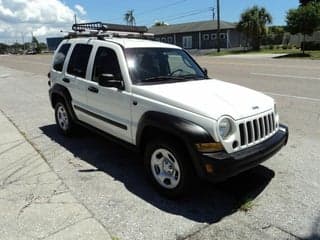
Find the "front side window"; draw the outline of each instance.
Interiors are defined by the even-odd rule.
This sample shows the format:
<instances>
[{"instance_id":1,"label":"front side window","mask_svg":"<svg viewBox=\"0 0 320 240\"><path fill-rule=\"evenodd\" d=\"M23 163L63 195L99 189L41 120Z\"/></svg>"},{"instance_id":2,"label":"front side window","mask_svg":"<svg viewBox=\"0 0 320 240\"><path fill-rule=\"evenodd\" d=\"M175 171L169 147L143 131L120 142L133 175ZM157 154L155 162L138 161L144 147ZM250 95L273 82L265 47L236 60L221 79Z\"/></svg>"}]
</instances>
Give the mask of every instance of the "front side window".
<instances>
[{"instance_id":1,"label":"front side window","mask_svg":"<svg viewBox=\"0 0 320 240\"><path fill-rule=\"evenodd\" d=\"M71 44L63 44L59 49L54 58L53 69L60 72L62 71L65 60L67 54Z\"/></svg>"},{"instance_id":2,"label":"front side window","mask_svg":"<svg viewBox=\"0 0 320 240\"><path fill-rule=\"evenodd\" d=\"M92 47L91 45L83 44L77 44L74 48L70 59L67 71L70 74L78 77L85 78L86 74L87 67Z\"/></svg>"},{"instance_id":3,"label":"front side window","mask_svg":"<svg viewBox=\"0 0 320 240\"><path fill-rule=\"evenodd\" d=\"M116 80L120 80L122 79L120 67L116 53L111 49L104 47L99 47L96 54L94 63L92 79L93 81L98 82L100 77L104 74L112 74Z\"/></svg>"},{"instance_id":4,"label":"front side window","mask_svg":"<svg viewBox=\"0 0 320 240\"><path fill-rule=\"evenodd\" d=\"M205 79L206 77L203 72L200 68L190 56L184 51L180 49L160 48L131 48L125 50L126 57L130 75L132 80L134 84L150 84L174 82L181 81L196 80Z\"/></svg>"}]
</instances>

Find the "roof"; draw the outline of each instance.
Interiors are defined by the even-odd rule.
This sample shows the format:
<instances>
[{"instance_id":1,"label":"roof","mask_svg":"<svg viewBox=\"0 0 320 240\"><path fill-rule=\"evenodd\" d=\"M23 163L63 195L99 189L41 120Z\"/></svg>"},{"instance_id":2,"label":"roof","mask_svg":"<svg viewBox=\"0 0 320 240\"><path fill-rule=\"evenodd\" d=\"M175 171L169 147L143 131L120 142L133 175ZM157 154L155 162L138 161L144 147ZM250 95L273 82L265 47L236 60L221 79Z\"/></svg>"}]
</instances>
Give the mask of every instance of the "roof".
<instances>
[{"instance_id":1,"label":"roof","mask_svg":"<svg viewBox=\"0 0 320 240\"><path fill-rule=\"evenodd\" d=\"M95 37L80 37L78 38L66 39L66 41L71 42L84 42L88 43L90 41L114 42L113 43L119 44L124 48L171 48L180 49L180 47L171 44L163 43L156 41L141 39L125 38L111 37L107 37L103 38L106 40L99 40ZM89 41L87 40L90 39Z\"/></svg>"},{"instance_id":2,"label":"roof","mask_svg":"<svg viewBox=\"0 0 320 240\"><path fill-rule=\"evenodd\" d=\"M177 48L177 49L181 47L179 47L175 45L164 43L156 41L140 39L122 38L112 37L114 38L105 38L106 41L110 41L113 42L120 44L125 48Z\"/></svg>"},{"instance_id":3,"label":"roof","mask_svg":"<svg viewBox=\"0 0 320 240\"><path fill-rule=\"evenodd\" d=\"M193 32L204 31L217 30L217 21L213 21L212 20L208 21L192 22L188 23L176 24L164 26L156 26L149 28L148 32L150 33L154 33L156 35L170 34L177 33ZM234 29L236 28L236 24L228 22L222 21L220 21L220 28L223 29Z\"/></svg>"}]
</instances>

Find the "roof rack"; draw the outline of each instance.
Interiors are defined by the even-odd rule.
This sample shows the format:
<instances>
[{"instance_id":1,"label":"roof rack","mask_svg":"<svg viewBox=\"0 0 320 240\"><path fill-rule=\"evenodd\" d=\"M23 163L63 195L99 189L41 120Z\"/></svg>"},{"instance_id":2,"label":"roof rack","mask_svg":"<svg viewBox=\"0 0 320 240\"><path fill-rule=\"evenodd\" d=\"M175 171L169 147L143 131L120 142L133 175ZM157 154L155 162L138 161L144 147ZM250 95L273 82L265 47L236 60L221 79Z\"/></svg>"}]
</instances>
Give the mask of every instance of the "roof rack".
<instances>
[{"instance_id":1,"label":"roof rack","mask_svg":"<svg viewBox=\"0 0 320 240\"><path fill-rule=\"evenodd\" d=\"M89 23L83 23L73 24L72 29L73 31L78 32L82 32L90 30L92 31L93 30L103 32L109 31L120 32L128 32L132 33L133 32L143 34L147 32L148 31L147 27L143 26L131 26L116 24L105 23L99 22L91 22Z\"/></svg>"}]
</instances>

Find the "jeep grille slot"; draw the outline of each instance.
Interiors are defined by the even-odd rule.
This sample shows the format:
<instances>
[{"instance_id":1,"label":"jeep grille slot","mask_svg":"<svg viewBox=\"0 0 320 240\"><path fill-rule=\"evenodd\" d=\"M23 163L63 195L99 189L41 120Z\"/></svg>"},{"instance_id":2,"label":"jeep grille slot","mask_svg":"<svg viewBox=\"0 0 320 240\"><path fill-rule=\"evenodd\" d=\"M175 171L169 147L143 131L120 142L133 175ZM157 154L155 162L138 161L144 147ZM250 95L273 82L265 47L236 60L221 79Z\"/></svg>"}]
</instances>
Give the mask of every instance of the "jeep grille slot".
<instances>
[{"instance_id":1,"label":"jeep grille slot","mask_svg":"<svg viewBox=\"0 0 320 240\"><path fill-rule=\"evenodd\" d=\"M269 113L262 116L260 116L254 119L247 120L239 124L240 141L241 147L243 147L249 145L255 144L269 137L276 131L276 127L274 113Z\"/></svg>"}]
</instances>

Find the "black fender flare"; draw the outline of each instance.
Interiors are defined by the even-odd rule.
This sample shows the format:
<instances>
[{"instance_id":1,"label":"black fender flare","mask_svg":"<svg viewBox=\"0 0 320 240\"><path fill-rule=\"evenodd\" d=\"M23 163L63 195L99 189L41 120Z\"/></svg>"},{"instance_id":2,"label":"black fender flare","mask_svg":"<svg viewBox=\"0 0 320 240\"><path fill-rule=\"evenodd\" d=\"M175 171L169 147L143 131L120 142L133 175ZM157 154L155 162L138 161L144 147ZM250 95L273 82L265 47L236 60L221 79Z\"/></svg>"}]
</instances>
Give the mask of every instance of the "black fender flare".
<instances>
[{"instance_id":1,"label":"black fender flare","mask_svg":"<svg viewBox=\"0 0 320 240\"><path fill-rule=\"evenodd\" d=\"M66 105L67 109L70 114L72 119L76 121L77 119L77 118L74 111L72 107L72 98L70 93L68 89L64 86L59 84L56 84L50 88L49 93L51 104L53 108L55 107L54 104L54 96L58 96L57 95L63 99Z\"/></svg>"},{"instance_id":2,"label":"black fender flare","mask_svg":"<svg viewBox=\"0 0 320 240\"><path fill-rule=\"evenodd\" d=\"M196 148L195 143L203 143L216 142L213 138L204 128L193 122L182 118L165 113L151 111L145 113L141 118L138 124L136 136L136 146L141 150L143 146L143 140L144 130L149 127L151 127L176 137L183 142L186 147L196 171L199 175L203 172L202 167L200 163L198 158L199 154Z\"/></svg>"}]
</instances>

